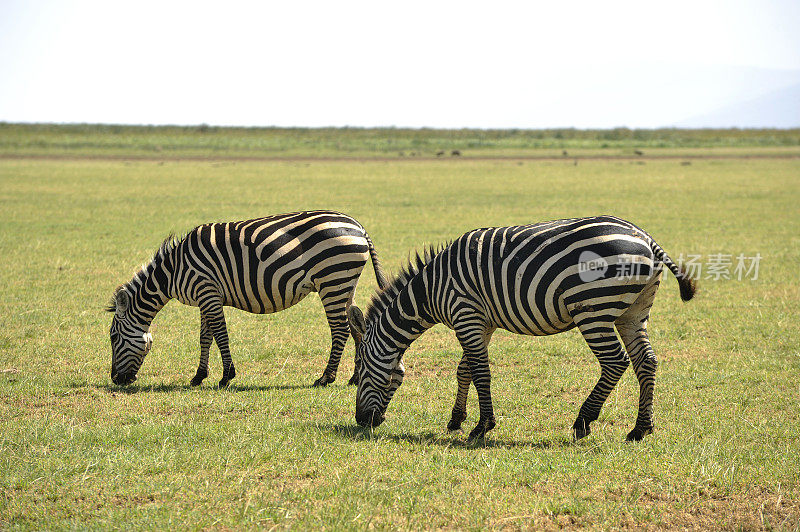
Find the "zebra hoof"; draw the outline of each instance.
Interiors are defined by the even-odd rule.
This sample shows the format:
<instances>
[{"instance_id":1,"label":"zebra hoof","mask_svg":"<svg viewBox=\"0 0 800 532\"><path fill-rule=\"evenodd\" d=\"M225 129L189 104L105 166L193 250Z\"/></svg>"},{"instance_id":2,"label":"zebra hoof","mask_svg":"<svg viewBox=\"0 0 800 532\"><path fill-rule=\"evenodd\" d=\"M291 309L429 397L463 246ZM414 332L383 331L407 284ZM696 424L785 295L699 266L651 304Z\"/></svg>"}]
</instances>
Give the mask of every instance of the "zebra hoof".
<instances>
[{"instance_id":1,"label":"zebra hoof","mask_svg":"<svg viewBox=\"0 0 800 532\"><path fill-rule=\"evenodd\" d=\"M222 378L219 383L220 388L226 387L229 383L236 375L235 367L231 364L227 372L224 373Z\"/></svg>"},{"instance_id":2,"label":"zebra hoof","mask_svg":"<svg viewBox=\"0 0 800 532\"><path fill-rule=\"evenodd\" d=\"M626 436L626 442L636 442L640 441L647 435L653 433L653 427L645 428L640 427L636 427Z\"/></svg>"},{"instance_id":3,"label":"zebra hoof","mask_svg":"<svg viewBox=\"0 0 800 532\"><path fill-rule=\"evenodd\" d=\"M488 431L492 430L496 425L495 419L496 418L492 417L487 420L481 419L478 423L476 427L471 431L468 438L468 442L472 442L478 439L483 439Z\"/></svg>"},{"instance_id":4,"label":"zebra hoof","mask_svg":"<svg viewBox=\"0 0 800 532\"><path fill-rule=\"evenodd\" d=\"M450 420L447 425L447 431L457 431L461 429L462 422L466 419L467 415L465 411L453 409Z\"/></svg>"},{"instance_id":5,"label":"zebra hoof","mask_svg":"<svg viewBox=\"0 0 800 532\"><path fill-rule=\"evenodd\" d=\"M359 381L358 376L356 373L354 373L349 380L347 384L350 385L357 385Z\"/></svg>"},{"instance_id":6,"label":"zebra hoof","mask_svg":"<svg viewBox=\"0 0 800 532\"><path fill-rule=\"evenodd\" d=\"M190 384L192 386L199 386L207 376L207 371L202 371L198 370L195 376L191 379Z\"/></svg>"},{"instance_id":7,"label":"zebra hoof","mask_svg":"<svg viewBox=\"0 0 800 532\"><path fill-rule=\"evenodd\" d=\"M324 375L319 378L313 383L312 387L321 387L326 386L331 383L335 381L335 376L331 377L327 375Z\"/></svg>"},{"instance_id":8,"label":"zebra hoof","mask_svg":"<svg viewBox=\"0 0 800 532\"><path fill-rule=\"evenodd\" d=\"M574 441L579 440L587 436L591 433L589 422L584 419L579 417L576 421L573 426L573 437Z\"/></svg>"}]
</instances>

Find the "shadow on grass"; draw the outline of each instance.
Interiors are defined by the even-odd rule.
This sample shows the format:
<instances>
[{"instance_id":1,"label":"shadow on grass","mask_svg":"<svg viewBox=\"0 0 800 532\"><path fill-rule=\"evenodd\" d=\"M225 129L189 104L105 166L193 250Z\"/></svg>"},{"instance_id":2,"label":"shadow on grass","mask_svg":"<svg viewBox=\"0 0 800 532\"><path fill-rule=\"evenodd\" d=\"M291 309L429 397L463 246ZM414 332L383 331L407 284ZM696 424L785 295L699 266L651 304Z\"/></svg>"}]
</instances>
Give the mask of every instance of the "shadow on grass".
<instances>
[{"instance_id":1,"label":"shadow on grass","mask_svg":"<svg viewBox=\"0 0 800 532\"><path fill-rule=\"evenodd\" d=\"M384 431L380 429L372 429L349 424L337 423L328 425L316 423L314 426L322 429L329 428L331 432L342 438L352 440L385 440L399 442L404 442L422 445L439 445L445 447L470 449L475 448L529 448L540 449L563 448L575 445L571 439L566 437L556 437L546 440L524 440L494 439L491 435L486 438L468 442L464 433L458 432L454 433L434 432L429 431L418 433L393 433Z\"/></svg>"},{"instance_id":2,"label":"shadow on grass","mask_svg":"<svg viewBox=\"0 0 800 532\"><path fill-rule=\"evenodd\" d=\"M126 386L120 386L112 384L97 385L97 389L109 392L126 394L130 395L140 393L165 393L190 390L204 390L208 389L217 390L223 392L237 392L260 391L283 390L311 389L312 385L293 385L289 384L273 385L241 385L231 384L225 388L220 388L217 386L192 386L188 383L184 384L176 384L178 383L166 384L158 384L140 385L134 384ZM81 388L85 386L73 386L76 388Z\"/></svg>"}]
</instances>

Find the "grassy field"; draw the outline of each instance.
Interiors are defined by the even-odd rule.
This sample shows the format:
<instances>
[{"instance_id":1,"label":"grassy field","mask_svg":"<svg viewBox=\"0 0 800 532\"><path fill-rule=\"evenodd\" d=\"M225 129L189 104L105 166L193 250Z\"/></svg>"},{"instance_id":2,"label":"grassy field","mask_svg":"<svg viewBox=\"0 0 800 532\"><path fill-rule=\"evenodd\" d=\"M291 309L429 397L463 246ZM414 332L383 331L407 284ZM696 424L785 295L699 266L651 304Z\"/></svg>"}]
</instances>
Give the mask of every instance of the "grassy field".
<instances>
[{"instance_id":1,"label":"grassy field","mask_svg":"<svg viewBox=\"0 0 800 532\"><path fill-rule=\"evenodd\" d=\"M224 158L295 158L299 157L420 159L437 157L452 158L455 150L462 158L545 157L560 158L666 156L746 156L763 155L800 156L800 129L766 129L756 130L722 129L685 130L679 129L635 130L624 128L601 130L553 129L549 130L460 130L365 128L293 128L228 128L203 125L183 127L173 126L156 126L14 124L0 122L0 157L17 156L80 157L131 157L143 159Z\"/></svg>"},{"instance_id":2,"label":"grassy field","mask_svg":"<svg viewBox=\"0 0 800 532\"><path fill-rule=\"evenodd\" d=\"M2 159L0 174L0 526L13 529L124 528L380 528L656 528L797 529L800 524L800 224L800 159L602 161L470 160L449 157L445 160L238 161ZM757 279L702 280L697 300L683 304L673 277L663 282L651 319L651 339L660 361L656 391L656 432L637 445L622 442L635 420L638 388L632 371L625 374L588 438L572 444L569 431L579 406L598 377L598 364L576 331L538 339L497 332L490 348L497 427L482 443L467 446L464 435L444 432L455 392L455 371L460 353L452 332L438 325L420 338L405 355L407 376L387 412L387 421L373 432L355 426L355 389L344 385L352 370L352 341L348 345L337 382L324 389L308 388L324 367L330 341L320 302L314 294L289 311L260 317L230 309L227 314L237 376L228 390L213 388L221 372L218 351L212 350L212 375L200 389L187 386L198 360L199 312L171 302L153 322L154 345L134 386L119 388L110 384L109 314L102 311L115 286L127 280L170 231L182 232L205 221L238 219L308 208L334 208L355 216L368 230L387 269L396 271L411 249L452 238L471 228L604 213L620 215L646 228L672 256L699 255L705 264L713 254L761 256ZM376 282L368 267L358 289L357 302L364 308ZM474 389L470 395L468 429L478 420Z\"/></svg>"}]
</instances>

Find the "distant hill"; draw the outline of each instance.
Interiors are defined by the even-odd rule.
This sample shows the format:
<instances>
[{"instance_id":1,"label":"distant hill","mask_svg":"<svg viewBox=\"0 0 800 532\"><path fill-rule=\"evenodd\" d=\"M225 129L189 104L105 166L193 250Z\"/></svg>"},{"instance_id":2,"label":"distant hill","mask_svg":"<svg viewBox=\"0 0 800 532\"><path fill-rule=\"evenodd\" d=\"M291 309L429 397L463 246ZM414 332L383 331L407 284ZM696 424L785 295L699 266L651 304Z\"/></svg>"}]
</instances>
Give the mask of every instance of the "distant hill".
<instances>
[{"instance_id":1,"label":"distant hill","mask_svg":"<svg viewBox=\"0 0 800 532\"><path fill-rule=\"evenodd\" d=\"M678 127L697 128L709 127L722 128L734 127L743 128L793 128L800 127L800 83L787 88L771 92L765 95L735 103L726 105L708 113L698 115L674 124Z\"/></svg>"}]
</instances>

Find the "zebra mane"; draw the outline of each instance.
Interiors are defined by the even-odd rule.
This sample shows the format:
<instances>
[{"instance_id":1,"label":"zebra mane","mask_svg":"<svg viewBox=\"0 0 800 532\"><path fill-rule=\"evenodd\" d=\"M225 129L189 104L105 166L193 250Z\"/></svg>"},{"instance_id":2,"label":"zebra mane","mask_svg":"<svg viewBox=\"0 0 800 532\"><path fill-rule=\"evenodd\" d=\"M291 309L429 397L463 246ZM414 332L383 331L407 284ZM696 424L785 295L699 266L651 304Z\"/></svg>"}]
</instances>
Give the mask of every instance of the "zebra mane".
<instances>
[{"instance_id":1,"label":"zebra mane","mask_svg":"<svg viewBox=\"0 0 800 532\"><path fill-rule=\"evenodd\" d=\"M410 256L406 264L397 275L390 279L384 289L377 289L373 295L366 309L365 318L367 323L373 320L395 300L405 286L428 264L442 251L452 243L452 241L437 245L431 245L423 251L422 256L418 251L414 252L414 256Z\"/></svg>"},{"instance_id":2,"label":"zebra mane","mask_svg":"<svg viewBox=\"0 0 800 532\"><path fill-rule=\"evenodd\" d=\"M147 279L152 269L162 261L185 237L177 238L173 232L170 232L155 252L150 262L142 264L140 268L133 275L131 280L118 286L114 291L110 300L104 310L108 312L116 312L116 298L120 291L127 291L135 294Z\"/></svg>"}]
</instances>

